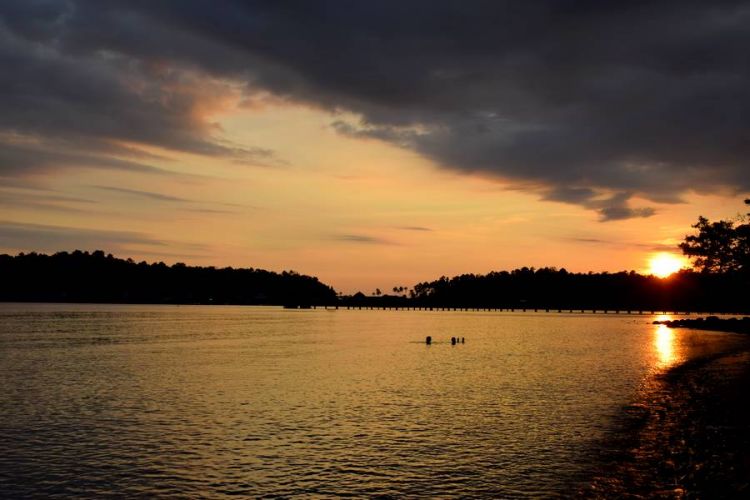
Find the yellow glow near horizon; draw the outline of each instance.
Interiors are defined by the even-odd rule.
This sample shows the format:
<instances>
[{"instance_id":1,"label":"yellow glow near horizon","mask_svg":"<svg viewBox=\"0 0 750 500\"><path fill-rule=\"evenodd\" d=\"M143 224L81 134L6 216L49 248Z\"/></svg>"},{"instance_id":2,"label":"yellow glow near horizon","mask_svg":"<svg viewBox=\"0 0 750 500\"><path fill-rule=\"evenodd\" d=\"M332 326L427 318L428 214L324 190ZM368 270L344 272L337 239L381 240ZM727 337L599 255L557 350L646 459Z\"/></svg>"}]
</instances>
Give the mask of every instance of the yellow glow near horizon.
<instances>
[{"instance_id":1,"label":"yellow glow near horizon","mask_svg":"<svg viewBox=\"0 0 750 500\"><path fill-rule=\"evenodd\" d=\"M639 270L648 274L650 253L644 254L643 247L675 248L699 213L717 220L736 210L736 196L687 194L686 203L662 205L653 217L600 223L597 214L587 208L547 201L532 186L527 189L503 179L445 169L413 151L382 141L345 136L330 125L342 115L315 108L269 101L257 106L228 109L223 101L210 110L221 139L242 148L262 147L274 151L271 158L260 157L260 164L239 165L233 158L178 152L135 143L121 145L145 152L150 164L175 174L165 175L117 169L71 168L63 175L35 175L32 188L0 186L1 218L25 229L16 238L0 238L0 253L47 252L102 249L122 258L210 266L252 267L280 272L290 269L313 276L347 294L410 285L444 276L515 269L524 266L565 268L571 272ZM354 123L360 118L346 114L343 119ZM635 199L637 206L650 201Z\"/></svg>"},{"instance_id":2,"label":"yellow glow near horizon","mask_svg":"<svg viewBox=\"0 0 750 500\"><path fill-rule=\"evenodd\" d=\"M687 263L685 259L669 253L659 253L652 256L649 260L649 272L654 275L660 278L665 278L685 267Z\"/></svg>"}]
</instances>

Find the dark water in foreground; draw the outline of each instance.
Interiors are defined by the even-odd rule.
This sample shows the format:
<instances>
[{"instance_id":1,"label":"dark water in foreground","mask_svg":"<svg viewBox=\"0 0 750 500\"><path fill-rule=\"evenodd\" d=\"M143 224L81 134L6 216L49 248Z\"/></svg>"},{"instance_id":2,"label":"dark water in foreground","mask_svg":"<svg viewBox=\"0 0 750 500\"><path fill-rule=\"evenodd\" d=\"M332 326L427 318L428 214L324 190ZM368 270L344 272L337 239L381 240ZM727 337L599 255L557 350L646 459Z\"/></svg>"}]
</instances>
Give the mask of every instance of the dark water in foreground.
<instances>
[{"instance_id":1,"label":"dark water in foreground","mask_svg":"<svg viewBox=\"0 0 750 500\"><path fill-rule=\"evenodd\" d=\"M272 308L176 306L52 305L0 304L0 489L6 497L94 495L149 496L299 495L488 496L541 496L564 494L595 465L599 445L613 427L624 405L634 400L654 375L697 354L709 352L735 340L732 335L672 330L651 324L652 316L400 311L294 311ZM466 345L450 346L450 336L467 337ZM429 334L437 343L428 347L421 342Z\"/></svg>"}]
</instances>

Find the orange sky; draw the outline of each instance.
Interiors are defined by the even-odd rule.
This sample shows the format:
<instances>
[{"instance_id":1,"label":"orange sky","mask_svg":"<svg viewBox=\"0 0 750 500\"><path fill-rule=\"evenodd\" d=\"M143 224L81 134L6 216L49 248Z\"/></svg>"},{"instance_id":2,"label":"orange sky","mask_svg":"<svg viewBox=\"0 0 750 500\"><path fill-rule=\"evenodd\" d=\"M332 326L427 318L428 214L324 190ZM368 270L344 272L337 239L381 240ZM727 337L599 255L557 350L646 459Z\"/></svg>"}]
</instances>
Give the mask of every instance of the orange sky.
<instances>
[{"instance_id":1,"label":"orange sky","mask_svg":"<svg viewBox=\"0 0 750 500\"><path fill-rule=\"evenodd\" d=\"M149 149L164 158L151 163L180 175L170 176L76 168L57 175L34 178L36 202L27 187L4 186L3 197L19 201L4 205L2 220L20 224L58 227L89 231L90 238L45 240L0 245L5 252L70 250L93 245L122 257L206 265L254 267L278 270L291 269L316 276L343 292L382 290L461 273L478 273L527 266L555 266L574 271L647 270L648 260L656 251L672 251L700 213L714 219L738 213L737 197L688 195L682 204L659 204L655 216L599 223L596 213L578 206L540 200L537 195L518 190L502 179L455 173L442 169L414 153L374 139L358 139L340 135L329 125L335 117L326 112L290 103L272 103L259 107L237 107L224 103L210 115L224 139L235 143L262 144L277 151L273 164L244 166L231 160ZM140 236L135 241L109 237L106 231Z\"/></svg>"},{"instance_id":2,"label":"orange sky","mask_svg":"<svg viewBox=\"0 0 750 500\"><path fill-rule=\"evenodd\" d=\"M9 2L0 9L0 252L99 250L140 260L295 271L316 276L343 292L385 290L458 274L550 266L576 271L647 271L657 253L680 255L677 246L700 215L713 219L732 218L747 210L741 201L749 191L750 70L746 48L750 10L731 2L715 4L635 3L484 2L472 9L459 2L271 2L96 2L52 0L45 2ZM674 266L662 257L660 273Z\"/></svg>"}]
</instances>

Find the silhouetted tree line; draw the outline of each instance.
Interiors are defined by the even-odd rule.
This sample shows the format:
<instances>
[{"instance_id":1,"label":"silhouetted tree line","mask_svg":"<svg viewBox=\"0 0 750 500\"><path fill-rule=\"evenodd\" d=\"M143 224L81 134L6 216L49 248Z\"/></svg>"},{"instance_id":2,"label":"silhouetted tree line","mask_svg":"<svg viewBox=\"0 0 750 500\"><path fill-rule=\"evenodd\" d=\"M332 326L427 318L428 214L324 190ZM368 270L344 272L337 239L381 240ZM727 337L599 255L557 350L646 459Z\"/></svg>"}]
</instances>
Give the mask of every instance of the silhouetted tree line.
<instances>
[{"instance_id":1,"label":"silhouetted tree line","mask_svg":"<svg viewBox=\"0 0 750 500\"><path fill-rule=\"evenodd\" d=\"M679 245L684 254L693 258L695 267L705 272L721 273L734 272L750 272L750 225L746 221L746 217L740 217L734 220L723 220L712 222L700 215L698 222L692 227L698 230L697 234L686 236L683 243ZM750 206L750 199L746 199L745 204Z\"/></svg>"},{"instance_id":2,"label":"silhouetted tree line","mask_svg":"<svg viewBox=\"0 0 750 500\"><path fill-rule=\"evenodd\" d=\"M135 262L131 259L123 260L99 250L90 253L77 250L71 253L61 252L51 255L31 253L14 256L0 254L0 301L152 303L237 304L278 305L334 304L336 300L336 292L316 278L289 271L278 273L252 268L242 269L186 266L183 262L169 266L161 262L157 263Z\"/></svg>"},{"instance_id":3,"label":"silhouetted tree line","mask_svg":"<svg viewBox=\"0 0 750 500\"><path fill-rule=\"evenodd\" d=\"M435 281L415 284L412 295L414 302L427 306L446 307L488 307L546 309L592 309L750 312L750 226L745 217L741 216L736 219L712 222L702 216L693 227L698 234L687 235L679 246L685 255L690 256L697 271L684 270L665 279L637 274L633 271L616 273L568 273L565 269L545 268L536 270L526 267L509 272L494 272L484 275L467 274L451 278L443 277ZM745 204L750 205L750 200L745 200Z\"/></svg>"},{"instance_id":4,"label":"silhouetted tree line","mask_svg":"<svg viewBox=\"0 0 750 500\"><path fill-rule=\"evenodd\" d=\"M745 312L750 309L750 298L746 293L748 283L747 276L741 273L705 273L683 270L665 279L639 274L633 271L613 273L569 273L565 269L545 268L537 269L525 267L511 271L492 272L485 275L465 274L451 278L443 277L435 281L420 283L414 286L413 303L423 306L440 307L522 308L533 309L597 309L645 311L708 311Z\"/></svg>"},{"instance_id":5,"label":"silhouetted tree line","mask_svg":"<svg viewBox=\"0 0 750 500\"><path fill-rule=\"evenodd\" d=\"M50 256L36 253L0 256L0 301L114 302L129 303L269 304L298 306L337 304L364 307L421 307L632 310L637 311L685 311L750 312L750 226L743 217L730 221L712 222L701 216L694 226L698 233L686 236L680 247L685 254L693 258L696 270L683 270L665 279L630 272L608 273L572 273L554 268L523 268L510 271L491 272L485 275L466 274L417 284L410 290L406 287L393 287L394 295L384 295L379 288L369 297L360 292L354 295L338 297L334 289L309 276L301 275L292 271L279 273L256 269L193 267L180 263L169 266L161 262L151 264L116 258L103 252L61 252Z\"/></svg>"}]
</instances>

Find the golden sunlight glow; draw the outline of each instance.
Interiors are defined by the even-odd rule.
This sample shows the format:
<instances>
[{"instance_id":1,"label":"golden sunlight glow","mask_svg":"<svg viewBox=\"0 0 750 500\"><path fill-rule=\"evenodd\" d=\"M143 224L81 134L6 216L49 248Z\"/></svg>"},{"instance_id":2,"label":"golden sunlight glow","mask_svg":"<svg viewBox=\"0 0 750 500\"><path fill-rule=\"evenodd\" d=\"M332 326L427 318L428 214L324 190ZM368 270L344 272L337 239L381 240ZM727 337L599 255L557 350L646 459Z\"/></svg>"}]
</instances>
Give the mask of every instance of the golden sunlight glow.
<instances>
[{"instance_id":1,"label":"golden sunlight glow","mask_svg":"<svg viewBox=\"0 0 750 500\"><path fill-rule=\"evenodd\" d=\"M658 325L654 340L654 344L659 363L661 367L666 367L672 365L677 359L675 352L675 334L670 328L665 325Z\"/></svg>"},{"instance_id":2,"label":"golden sunlight glow","mask_svg":"<svg viewBox=\"0 0 750 500\"><path fill-rule=\"evenodd\" d=\"M649 260L649 272L654 275L661 278L665 278L678 271L686 265L686 262L684 258L668 253L659 253L652 256Z\"/></svg>"},{"instance_id":3,"label":"golden sunlight glow","mask_svg":"<svg viewBox=\"0 0 750 500\"><path fill-rule=\"evenodd\" d=\"M673 320L673 318L671 314L665 313L663 314L657 314L654 319L656 321L660 322Z\"/></svg>"}]
</instances>

